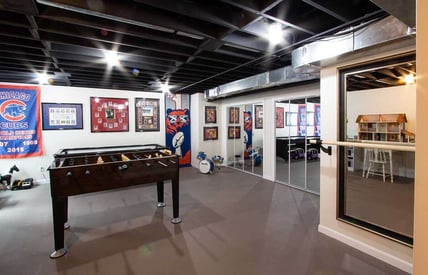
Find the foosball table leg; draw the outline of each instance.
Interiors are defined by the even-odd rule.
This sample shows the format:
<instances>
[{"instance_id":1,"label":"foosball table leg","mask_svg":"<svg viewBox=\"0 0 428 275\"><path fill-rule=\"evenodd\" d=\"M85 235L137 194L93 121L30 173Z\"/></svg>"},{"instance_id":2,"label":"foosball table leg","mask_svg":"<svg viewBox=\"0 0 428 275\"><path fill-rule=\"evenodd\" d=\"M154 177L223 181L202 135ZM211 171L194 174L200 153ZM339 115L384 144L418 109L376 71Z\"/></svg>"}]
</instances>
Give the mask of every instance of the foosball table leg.
<instances>
[{"instance_id":1,"label":"foosball table leg","mask_svg":"<svg viewBox=\"0 0 428 275\"><path fill-rule=\"evenodd\" d=\"M50 258L53 259L55 259L63 256L68 252L67 249L63 248L62 249L56 250L50 254Z\"/></svg>"},{"instance_id":2,"label":"foosball table leg","mask_svg":"<svg viewBox=\"0 0 428 275\"><path fill-rule=\"evenodd\" d=\"M173 209L173 219L171 219L171 223L176 224L182 223L180 222L182 221L181 218L179 216L179 181L178 179L174 179L173 181L172 179L172 191Z\"/></svg>"},{"instance_id":3,"label":"foosball table leg","mask_svg":"<svg viewBox=\"0 0 428 275\"><path fill-rule=\"evenodd\" d=\"M164 183L163 181L159 181L158 183L157 181L157 193L158 201L157 206L158 208L165 207L166 205L166 203L164 201Z\"/></svg>"},{"instance_id":4,"label":"foosball table leg","mask_svg":"<svg viewBox=\"0 0 428 275\"><path fill-rule=\"evenodd\" d=\"M55 251L50 254L50 258L55 259L61 257L67 253L67 249L64 246L64 233L65 221L67 220L66 216L68 203L68 197L52 197L53 215L54 239Z\"/></svg>"}]
</instances>

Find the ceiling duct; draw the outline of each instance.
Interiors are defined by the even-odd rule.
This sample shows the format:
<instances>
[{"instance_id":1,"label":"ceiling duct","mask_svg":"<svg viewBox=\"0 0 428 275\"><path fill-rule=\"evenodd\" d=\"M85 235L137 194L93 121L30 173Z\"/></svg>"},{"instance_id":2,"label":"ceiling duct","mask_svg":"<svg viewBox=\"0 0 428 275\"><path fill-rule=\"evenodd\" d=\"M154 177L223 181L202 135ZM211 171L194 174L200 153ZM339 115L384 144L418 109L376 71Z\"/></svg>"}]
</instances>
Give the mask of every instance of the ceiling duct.
<instances>
[{"instance_id":1,"label":"ceiling duct","mask_svg":"<svg viewBox=\"0 0 428 275\"><path fill-rule=\"evenodd\" d=\"M319 78L320 66L320 61L370 47L375 46L379 46L397 40L412 37L415 31L394 17L390 16L376 22L369 22L338 33L333 36L319 40L296 49L292 53L292 66L290 66L252 76L219 86L205 91L205 99L210 100L220 98L281 85L295 83Z\"/></svg>"},{"instance_id":2,"label":"ceiling duct","mask_svg":"<svg viewBox=\"0 0 428 275\"><path fill-rule=\"evenodd\" d=\"M312 74L306 73L302 74L298 74L294 71L292 66L287 66L275 70L259 74L222 85L215 88L211 89L205 91L205 99L210 100L219 98L226 97L255 90L263 89L276 86L311 80L318 79L319 77L319 72Z\"/></svg>"},{"instance_id":3,"label":"ceiling duct","mask_svg":"<svg viewBox=\"0 0 428 275\"><path fill-rule=\"evenodd\" d=\"M299 73L312 72L320 67L320 61L370 47L377 46L413 35L415 31L394 17L390 16L371 24L354 27L348 30L340 32L331 37L319 40L301 47L292 52L292 64L295 71Z\"/></svg>"}]
</instances>

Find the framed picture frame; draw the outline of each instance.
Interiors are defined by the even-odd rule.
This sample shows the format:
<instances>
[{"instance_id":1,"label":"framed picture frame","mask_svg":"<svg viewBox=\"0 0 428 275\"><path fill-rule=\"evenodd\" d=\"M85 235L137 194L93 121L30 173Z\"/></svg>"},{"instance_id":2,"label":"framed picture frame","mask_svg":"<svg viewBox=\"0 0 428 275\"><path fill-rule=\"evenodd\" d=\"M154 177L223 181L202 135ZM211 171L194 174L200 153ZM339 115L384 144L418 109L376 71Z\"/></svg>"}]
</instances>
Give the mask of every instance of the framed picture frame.
<instances>
[{"instance_id":1,"label":"framed picture frame","mask_svg":"<svg viewBox=\"0 0 428 275\"><path fill-rule=\"evenodd\" d=\"M241 126L228 126L228 139L240 139L241 137Z\"/></svg>"},{"instance_id":2,"label":"framed picture frame","mask_svg":"<svg viewBox=\"0 0 428 275\"><path fill-rule=\"evenodd\" d=\"M41 103L42 113L42 130L62 130L83 129L83 105L79 103Z\"/></svg>"},{"instance_id":3,"label":"framed picture frame","mask_svg":"<svg viewBox=\"0 0 428 275\"><path fill-rule=\"evenodd\" d=\"M216 107L214 106L205 106L205 123L217 123L217 116Z\"/></svg>"},{"instance_id":4,"label":"framed picture frame","mask_svg":"<svg viewBox=\"0 0 428 275\"><path fill-rule=\"evenodd\" d=\"M306 115L306 126L314 126L315 124L315 113L313 112L307 112Z\"/></svg>"},{"instance_id":5,"label":"framed picture frame","mask_svg":"<svg viewBox=\"0 0 428 275\"><path fill-rule=\"evenodd\" d=\"M137 132L160 131L160 100L151 98L135 98L135 131Z\"/></svg>"},{"instance_id":6,"label":"framed picture frame","mask_svg":"<svg viewBox=\"0 0 428 275\"><path fill-rule=\"evenodd\" d=\"M229 123L232 124L239 124L239 107L229 107Z\"/></svg>"},{"instance_id":7,"label":"framed picture frame","mask_svg":"<svg viewBox=\"0 0 428 275\"><path fill-rule=\"evenodd\" d=\"M255 112L255 129L263 129L263 105L256 105L254 106Z\"/></svg>"},{"instance_id":8,"label":"framed picture frame","mask_svg":"<svg viewBox=\"0 0 428 275\"><path fill-rule=\"evenodd\" d=\"M289 126L297 126L298 120L298 112L286 112L286 125Z\"/></svg>"},{"instance_id":9,"label":"framed picture frame","mask_svg":"<svg viewBox=\"0 0 428 275\"><path fill-rule=\"evenodd\" d=\"M91 117L91 132L129 132L129 116L128 99L124 98L114 98L90 97Z\"/></svg>"},{"instance_id":10,"label":"framed picture frame","mask_svg":"<svg viewBox=\"0 0 428 275\"><path fill-rule=\"evenodd\" d=\"M275 116L276 124L276 128L284 128L284 108L282 107L276 107L276 112Z\"/></svg>"},{"instance_id":11,"label":"framed picture frame","mask_svg":"<svg viewBox=\"0 0 428 275\"><path fill-rule=\"evenodd\" d=\"M210 127L205 127L203 128L203 132L204 140L218 140L218 128L217 126L214 126Z\"/></svg>"}]
</instances>

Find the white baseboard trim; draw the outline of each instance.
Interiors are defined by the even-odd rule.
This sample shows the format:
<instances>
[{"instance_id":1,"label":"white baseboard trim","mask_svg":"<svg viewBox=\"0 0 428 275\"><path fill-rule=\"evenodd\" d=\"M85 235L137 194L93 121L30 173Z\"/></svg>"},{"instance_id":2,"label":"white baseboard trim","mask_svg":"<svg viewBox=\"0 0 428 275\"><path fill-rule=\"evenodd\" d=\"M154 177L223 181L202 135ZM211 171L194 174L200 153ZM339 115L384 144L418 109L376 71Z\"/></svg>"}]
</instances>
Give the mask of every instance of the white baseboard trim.
<instances>
[{"instance_id":1,"label":"white baseboard trim","mask_svg":"<svg viewBox=\"0 0 428 275\"><path fill-rule=\"evenodd\" d=\"M366 243L362 242L344 234L337 231L331 229L322 225L318 225L318 231L328 236L338 240L344 243L365 253L381 260L393 266L411 274L412 274L413 270L413 263L408 262L388 253L385 252Z\"/></svg>"}]
</instances>

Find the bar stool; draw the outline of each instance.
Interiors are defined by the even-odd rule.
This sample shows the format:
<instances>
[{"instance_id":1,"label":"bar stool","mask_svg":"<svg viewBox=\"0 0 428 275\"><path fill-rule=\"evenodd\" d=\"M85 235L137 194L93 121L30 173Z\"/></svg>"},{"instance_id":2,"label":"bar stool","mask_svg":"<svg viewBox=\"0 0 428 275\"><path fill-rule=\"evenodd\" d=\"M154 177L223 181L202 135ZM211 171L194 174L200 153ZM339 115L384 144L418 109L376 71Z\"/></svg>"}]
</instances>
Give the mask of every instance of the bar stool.
<instances>
[{"instance_id":1,"label":"bar stool","mask_svg":"<svg viewBox=\"0 0 428 275\"><path fill-rule=\"evenodd\" d=\"M365 157L364 162L366 162L366 157L368 162L368 166L366 174L366 179L370 175L381 175L383 178L384 183L385 179L388 175L391 179L391 183L393 183L392 157L392 150L372 149L365 149ZM364 175L364 168L363 170L363 177ZM388 164L389 161L389 166Z\"/></svg>"}]
</instances>

